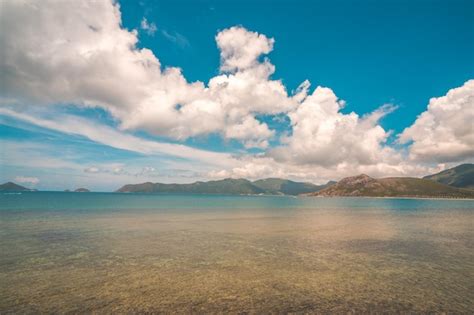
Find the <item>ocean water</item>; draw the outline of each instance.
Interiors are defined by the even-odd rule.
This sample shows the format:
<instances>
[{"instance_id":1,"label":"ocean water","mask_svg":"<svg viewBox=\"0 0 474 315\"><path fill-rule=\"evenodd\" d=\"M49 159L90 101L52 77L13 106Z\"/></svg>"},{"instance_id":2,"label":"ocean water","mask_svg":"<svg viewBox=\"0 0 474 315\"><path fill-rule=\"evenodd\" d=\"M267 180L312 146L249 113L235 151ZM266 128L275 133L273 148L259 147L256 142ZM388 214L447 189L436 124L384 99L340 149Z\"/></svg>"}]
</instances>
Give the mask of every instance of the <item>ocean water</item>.
<instances>
[{"instance_id":1,"label":"ocean water","mask_svg":"<svg viewBox=\"0 0 474 315\"><path fill-rule=\"evenodd\" d=\"M255 196L153 195L139 194L26 192L19 194L0 194L0 313L251 313L459 313L472 314L474 309L474 200L457 200L378 199L364 198L306 198Z\"/></svg>"}]
</instances>

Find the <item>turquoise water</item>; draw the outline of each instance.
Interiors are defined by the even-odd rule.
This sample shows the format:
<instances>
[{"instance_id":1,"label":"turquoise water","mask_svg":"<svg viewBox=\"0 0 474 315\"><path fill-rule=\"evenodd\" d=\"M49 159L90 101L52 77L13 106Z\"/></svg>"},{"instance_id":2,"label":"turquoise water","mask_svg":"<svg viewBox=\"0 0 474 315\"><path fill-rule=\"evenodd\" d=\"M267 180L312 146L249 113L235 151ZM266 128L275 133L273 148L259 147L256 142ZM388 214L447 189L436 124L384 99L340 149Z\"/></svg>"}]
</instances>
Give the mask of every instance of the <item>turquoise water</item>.
<instances>
[{"instance_id":1,"label":"turquoise water","mask_svg":"<svg viewBox=\"0 0 474 315\"><path fill-rule=\"evenodd\" d=\"M474 200L379 199L371 198L298 198L278 196L164 195L97 193L26 192L19 194L0 194L0 313L66 313L70 312L129 313L143 312L184 313L365 313L370 312L407 313L472 313L474 304Z\"/></svg>"},{"instance_id":2,"label":"turquoise water","mask_svg":"<svg viewBox=\"0 0 474 315\"><path fill-rule=\"evenodd\" d=\"M191 195L169 194L133 194L99 193L49 192L23 192L21 193L0 193L0 209L7 210L5 213L24 210L62 211L75 210L121 211L134 210L183 210L190 209L195 210L224 209L260 209L264 210L281 209L289 210L296 209L360 209L415 210L426 210L465 209L470 210L474 209L474 200L417 199L350 198L321 198L282 196L246 196L224 195Z\"/></svg>"}]
</instances>

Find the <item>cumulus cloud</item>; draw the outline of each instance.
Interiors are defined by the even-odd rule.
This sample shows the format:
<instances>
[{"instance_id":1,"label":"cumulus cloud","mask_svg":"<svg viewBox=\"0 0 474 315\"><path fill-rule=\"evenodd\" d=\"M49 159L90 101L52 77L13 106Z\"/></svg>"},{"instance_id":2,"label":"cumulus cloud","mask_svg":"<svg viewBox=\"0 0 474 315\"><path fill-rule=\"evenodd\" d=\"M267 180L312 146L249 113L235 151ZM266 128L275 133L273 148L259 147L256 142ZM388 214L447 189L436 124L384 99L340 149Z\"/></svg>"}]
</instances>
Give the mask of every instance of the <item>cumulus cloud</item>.
<instances>
[{"instance_id":1,"label":"cumulus cloud","mask_svg":"<svg viewBox=\"0 0 474 315\"><path fill-rule=\"evenodd\" d=\"M400 134L399 139L401 143L411 143L409 148L410 158L416 161L421 161L442 163L449 162L460 162L474 157L474 80L468 80L463 86L449 90L445 96L434 98L430 100L426 111L419 115L413 125L406 129Z\"/></svg>"},{"instance_id":2,"label":"cumulus cloud","mask_svg":"<svg viewBox=\"0 0 474 315\"><path fill-rule=\"evenodd\" d=\"M259 57L270 52L273 45L273 40L238 26L224 30L217 35L216 39L221 52L221 68L224 73L211 79L207 85L202 82L189 83L178 68L162 66L159 60L149 49L137 47L137 32L122 28L119 6L110 0L62 2L47 1L7 1L3 3L1 13L2 27L10 31L0 33L0 43L3 52L0 59L1 81L1 95L4 100L11 99L27 104L52 104L71 103L81 106L98 106L106 109L119 121L121 129L144 129L154 134L181 140L195 136L217 133L228 139L235 139L247 146L265 147L266 142L273 134L265 123L258 121L255 116L262 113L269 114L283 111L295 105L281 82L268 79L275 69L268 60L260 62ZM156 27L144 19L141 26L147 31L154 32ZM250 125L255 127L255 133L242 133L242 128Z\"/></svg>"},{"instance_id":3,"label":"cumulus cloud","mask_svg":"<svg viewBox=\"0 0 474 315\"><path fill-rule=\"evenodd\" d=\"M26 184L36 185L41 181L36 177L18 176L16 176L14 180L15 180L15 182Z\"/></svg>"},{"instance_id":4,"label":"cumulus cloud","mask_svg":"<svg viewBox=\"0 0 474 315\"><path fill-rule=\"evenodd\" d=\"M254 32L250 32L241 27L233 27L218 33L216 37L216 41L221 53L221 70L231 72L256 67L259 63L258 58L262 55L267 54L273 50L274 38L268 38L264 35Z\"/></svg>"},{"instance_id":5,"label":"cumulus cloud","mask_svg":"<svg viewBox=\"0 0 474 315\"><path fill-rule=\"evenodd\" d=\"M287 112L293 130L291 134L280 139L282 144L268 150L264 154L242 157L238 165L209 172L208 176L214 178L235 177L257 178L272 177L285 177L322 183L328 180L341 178L353 174L365 173L375 177L394 176L421 176L434 173L453 166L452 163L472 160L474 153L474 80L470 80L461 87L450 90L446 96L431 99L427 111L420 115L413 125L399 135L400 142L414 141L409 148L409 159L403 150L397 150L386 143L392 132L386 130L379 124L379 120L397 108L387 103L368 115L362 117L353 112L348 114L340 112L345 103L329 88L318 87L308 97L309 83L305 82L300 88L300 103L296 108Z\"/></svg>"},{"instance_id":6,"label":"cumulus cloud","mask_svg":"<svg viewBox=\"0 0 474 315\"><path fill-rule=\"evenodd\" d=\"M389 133L378 124L379 119L393 110L394 106L385 106L374 112L364 117L359 117L356 113L344 114L340 112L344 105L343 101L339 100L332 90L328 88L318 87L293 111L288 114L294 130L291 135L283 139L283 145L269 151L268 155L278 161L294 164L304 164L321 165L326 167L345 163L368 165L374 164L380 161L386 161L391 159L394 153L392 149L384 145Z\"/></svg>"},{"instance_id":7,"label":"cumulus cloud","mask_svg":"<svg viewBox=\"0 0 474 315\"><path fill-rule=\"evenodd\" d=\"M235 166L213 170L206 173L205 177L219 179L231 177L232 178L241 178L256 179L274 177L287 178L295 180L306 181L320 184L325 183L330 180L337 180L350 175L355 175L363 173L376 177L395 176L421 176L438 172L445 168L447 165L439 165L431 166L414 164L407 161L399 160L398 164L388 161L379 161L371 165L363 165L355 163L342 163L330 166L326 166L315 164L308 164L298 165L287 163L279 162L270 157L260 156L243 156Z\"/></svg>"}]
</instances>

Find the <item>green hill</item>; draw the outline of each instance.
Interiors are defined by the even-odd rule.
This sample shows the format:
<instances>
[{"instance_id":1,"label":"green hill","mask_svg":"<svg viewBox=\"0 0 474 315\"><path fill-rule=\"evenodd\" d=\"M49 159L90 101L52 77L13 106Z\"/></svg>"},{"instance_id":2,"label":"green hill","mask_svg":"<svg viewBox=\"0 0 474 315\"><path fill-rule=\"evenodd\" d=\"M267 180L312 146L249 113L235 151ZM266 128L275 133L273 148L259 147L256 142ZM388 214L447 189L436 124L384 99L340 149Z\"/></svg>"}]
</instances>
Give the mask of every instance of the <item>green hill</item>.
<instances>
[{"instance_id":1,"label":"green hill","mask_svg":"<svg viewBox=\"0 0 474 315\"><path fill-rule=\"evenodd\" d=\"M443 198L474 198L474 191L456 188L425 179L403 177L397 178L396 177L390 178L375 179L369 176L363 174L357 176L344 178L336 184L318 192L309 194L313 196L356 196L379 197L398 197Z\"/></svg>"},{"instance_id":2,"label":"green hill","mask_svg":"<svg viewBox=\"0 0 474 315\"><path fill-rule=\"evenodd\" d=\"M424 179L432 180L443 184L460 188L474 189L474 164L461 164L461 165L448 169L436 174L425 176Z\"/></svg>"},{"instance_id":3,"label":"green hill","mask_svg":"<svg viewBox=\"0 0 474 315\"><path fill-rule=\"evenodd\" d=\"M8 183L0 184L0 191L31 191L31 189L29 189L23 186L16 184L12 182L6 182Z\"/></svg>"},{"instance_id":4,"label":"green hill","mask_svg":"<svg viewBox=\"0 0 474 315\"><path fill-rule=\"evenodd\" d=\"M319 186L308 183L303 183L282 179L275 178L259 180L254 182L244 179L230 179L204 182L197 182L189 184L173 184L153 183L149 182L140 184L129 184L124 186L117 190L117 192L142 193L183 193L206 194L226 194L245 195L268 194L279 195L277 194L294 195L317 191L326 187L328 184Z\"/></svg>"},{"instance_id":5,"label":"green hill","mask_svg":"<svg viewBox=\"0 0 474 315\"><path fill-rule=\"evenodd\" d=\"M189 184L174 184L152 183L149 182L141 184L133 184L125 185L116 192L129 192L152 193L184 193L207 194L261 194L266 193L266 191L254 185L250 181L243 179L226 179L222 180L205 182L197 182Z\"/></svg>"}]
</instances>

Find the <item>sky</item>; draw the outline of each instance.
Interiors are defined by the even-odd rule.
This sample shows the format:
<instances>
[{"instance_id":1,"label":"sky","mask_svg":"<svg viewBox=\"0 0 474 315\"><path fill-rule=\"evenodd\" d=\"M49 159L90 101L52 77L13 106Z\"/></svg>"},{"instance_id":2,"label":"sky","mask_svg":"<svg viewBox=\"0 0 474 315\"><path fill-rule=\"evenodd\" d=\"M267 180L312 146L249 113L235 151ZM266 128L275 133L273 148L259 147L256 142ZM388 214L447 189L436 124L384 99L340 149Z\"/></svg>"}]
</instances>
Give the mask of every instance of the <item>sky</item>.
<instances>
[{"instance_id":1,"label":"sky","mask_svg":"<svg viewBox=\"0 0 474 315\"><path fill-rule=\"evenodd\" d=\"M11 181L42 190L60 190L84 187L97 191L113 191L125 184L147 182L189 182L233 177L252 179L278 177L321 183L363 173L376 177L395 176L421 176L474 160L474 1L282 1L21 1L5 0L0 5L0 182Z\"/></svg>"}]
</instances>

